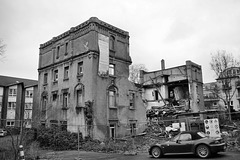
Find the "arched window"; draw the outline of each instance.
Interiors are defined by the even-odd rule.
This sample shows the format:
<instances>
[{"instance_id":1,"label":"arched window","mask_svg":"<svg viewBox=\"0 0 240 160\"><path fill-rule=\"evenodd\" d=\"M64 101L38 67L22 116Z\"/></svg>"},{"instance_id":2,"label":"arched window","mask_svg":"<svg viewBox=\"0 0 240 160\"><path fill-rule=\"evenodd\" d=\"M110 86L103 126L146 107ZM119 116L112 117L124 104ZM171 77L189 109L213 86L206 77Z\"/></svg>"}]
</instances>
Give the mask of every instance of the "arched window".
<instances>
[{"instance_id":1,"label":"arched window","mask_svg":"<svg viewBox=\"0 0 240 160\"><path fill-rule=\"evenodd\" d=\"M41 116L44 120L46 117L47 106L48 100L48 92L47 91L43 91L41 95Z\"/></svg>"},{"instance_id":2,"label":"arched window","mask_svg":"<svg viewBox=\"0 0 240 160\"><path fill-rule=\"evenodd\" d=\"M75 87L76 99L76 103L78 107L84 107L85 103L84 102L84 85L80 83Z\"/></svg>"},{"instance_id":3,"label":"arched window","mask_svg":"<svg viewBox=\"0 0 240 160\"><path fill-rule=\"evenodd\" d=\"M117 87L113 85L111 85L108 89L108 104L109 108L116 108L117 106Z\"/></svg>"},{"instance_id":4,"label":"arched window","mask_svg":"<svg viewBox=\"0 0 240 160\"><path fill-rule=\"evenodd\" d=\"M109 49L111 50L115 50L115 37L114 36L110 36L110 44L108 45L110 45Z\"/></svg>"}]
</instances>

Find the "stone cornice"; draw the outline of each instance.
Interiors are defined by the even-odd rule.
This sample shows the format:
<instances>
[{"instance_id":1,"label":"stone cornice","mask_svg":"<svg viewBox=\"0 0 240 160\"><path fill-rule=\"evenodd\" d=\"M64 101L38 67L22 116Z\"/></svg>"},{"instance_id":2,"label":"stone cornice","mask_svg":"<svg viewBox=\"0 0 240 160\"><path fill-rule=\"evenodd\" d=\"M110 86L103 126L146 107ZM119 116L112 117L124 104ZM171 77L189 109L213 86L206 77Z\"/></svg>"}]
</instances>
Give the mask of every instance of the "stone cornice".
<instances>
[{"instance_id":1,"label":"stone cornice","mask_svg":"<svg viewBox=\"0 0 240 160\"><path fill-rule=\"evenodd\" d=\"M125 31L111 25L107 23L102 21L95 17L91 17L90 19L86 21L75 27L73 27L69 30L63 33L56 37L54 37L50 40L45 43L41 44L40 45L40 49L44 48L50 45L51 45L57 41L71 35L72 38L75 38L85 34L93 30L98 31L104 28L110 31L115 32L119 35L118 36L125 38L129 38L129 33Z\"/></svg>"}]
</instances>

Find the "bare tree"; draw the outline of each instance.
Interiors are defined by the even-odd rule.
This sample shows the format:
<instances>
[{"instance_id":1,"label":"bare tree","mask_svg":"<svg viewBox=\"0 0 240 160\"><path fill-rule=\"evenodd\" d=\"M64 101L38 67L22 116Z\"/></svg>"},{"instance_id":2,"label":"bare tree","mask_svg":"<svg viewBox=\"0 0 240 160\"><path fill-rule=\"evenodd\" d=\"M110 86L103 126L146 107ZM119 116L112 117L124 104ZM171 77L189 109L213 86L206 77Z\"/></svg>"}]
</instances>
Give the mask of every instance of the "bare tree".
<instances>
[{"instance_id":1,"label":"bare tree","mask_svg":"<svg viewBox=\"0 0 240 160\"><path fill-rule=\"evenodd\" d=\"M230 102L236 91L236 87L233 87L234 83L236 80L236 78L239 78L236 73L233 73L231 72L234 67L239 67L239 61L237 61L231 53L228 53L224 50L218 50L216 54L212 54L211 53L212 57L210 64L211 68L215 73L217 77L216 81L217 79L218 84L212 91L213 94L223 101L227 108L229 115L229 119L231 122L231 107Z\"/></svg>"},{"instance_id":2,"label":"bare tree","mask_svg":"<svg viewBox=\"0 0 240 160\"><path fill-rule=\"evenodd\" d=\"M2 43L4 42L1 40L0 41L0 58L2 58L4 56L6 45Z\"/></svg>"},{"instance_id":3,"label":"bare tree","mask_svg":"<svg viewBox=\"0 0 240 160\"><path fill-rule=\"evenodd\" d=\"M140 70L148 71L147 70L147 69L144 64L134 64L130 66L129 69L129 80L135 83L140 83Z\"/></svg>"}]
</instances>

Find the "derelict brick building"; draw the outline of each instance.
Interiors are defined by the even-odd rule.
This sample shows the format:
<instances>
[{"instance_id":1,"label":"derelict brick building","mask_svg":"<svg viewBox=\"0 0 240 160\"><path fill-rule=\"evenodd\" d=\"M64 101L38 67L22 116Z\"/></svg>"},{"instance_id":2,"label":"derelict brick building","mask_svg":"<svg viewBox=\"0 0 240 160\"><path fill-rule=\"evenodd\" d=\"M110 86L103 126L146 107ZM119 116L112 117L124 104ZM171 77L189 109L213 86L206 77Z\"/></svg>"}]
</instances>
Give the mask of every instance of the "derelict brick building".
<instances>
[{"instance_id":1,"label":"derelict brick building","mask_svg":"<svg viewBox=\"0 0 240 160\"><path fill-rule=\"evenodd\" d=\"M146 121L145 109L139 92L135 85L128 80L129 72L129 66L132 62L129 53L129 33L104 22L94 17L85 22L69 30L45 43L40 45L39 62L39 97L40 95L39 121L43 125L49 126L54 125L59 125L71 132L77 132L78 128L83 135L99 139L124 136L141 132L144 128L139 126L140 122Z\"/></svg>"}]
</instances>

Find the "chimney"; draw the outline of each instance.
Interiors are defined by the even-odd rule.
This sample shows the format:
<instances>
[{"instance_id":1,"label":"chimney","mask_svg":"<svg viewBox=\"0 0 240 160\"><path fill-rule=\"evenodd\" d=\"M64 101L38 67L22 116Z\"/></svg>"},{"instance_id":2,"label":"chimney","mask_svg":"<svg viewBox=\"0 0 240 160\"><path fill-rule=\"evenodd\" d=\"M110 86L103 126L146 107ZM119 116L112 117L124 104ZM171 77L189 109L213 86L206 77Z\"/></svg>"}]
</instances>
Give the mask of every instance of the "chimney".
<instances>
[{"instance_id":1,"label":"chimney","mask_svg":"<svg viewBox=\"0 0 240 160\"><path fill-rule=\"evenodd\" d=\"M164 70L165 68L165 62L163 58L161 61L161 70Z\"/></svg>"}]
</instances>

